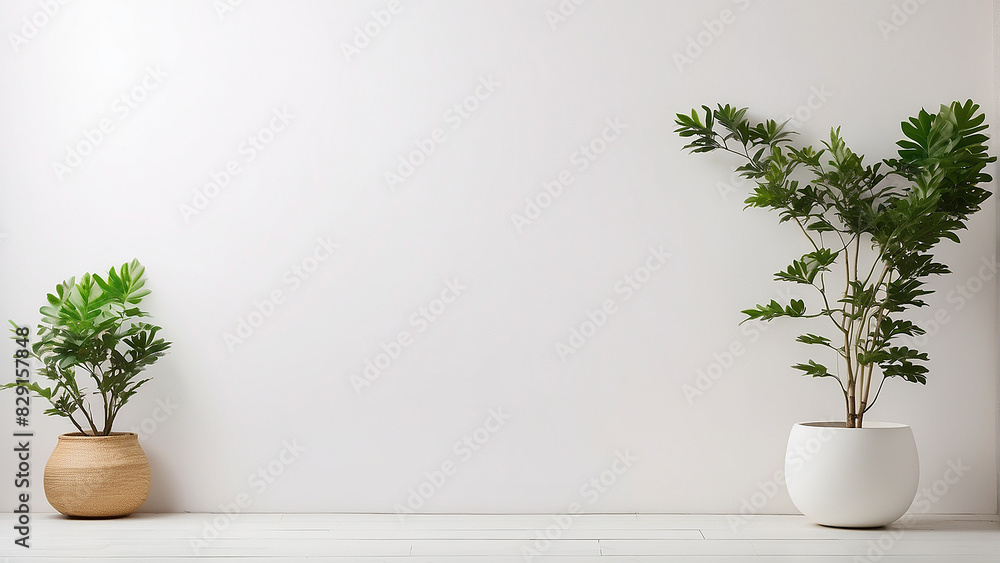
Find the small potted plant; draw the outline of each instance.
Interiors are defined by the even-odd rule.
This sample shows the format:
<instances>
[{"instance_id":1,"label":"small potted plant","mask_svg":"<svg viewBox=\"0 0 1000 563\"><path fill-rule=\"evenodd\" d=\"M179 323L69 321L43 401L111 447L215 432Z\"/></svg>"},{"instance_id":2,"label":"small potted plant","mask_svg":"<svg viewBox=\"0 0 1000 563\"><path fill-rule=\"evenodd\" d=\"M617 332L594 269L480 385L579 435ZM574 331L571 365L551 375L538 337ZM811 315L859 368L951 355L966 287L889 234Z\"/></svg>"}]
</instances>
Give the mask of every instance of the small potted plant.
<instances>
[{"instance_id":1,"label":"small potted plant","mask_svg":"<svg viewBox=\"0 0 1000 563\"><path fill-rule=\"evenodd\" d=\"M45 414L68 418L79 431L61 435L44 471L44 490L51 505L64 515L82 517L117 517L129 514L141 506L148 496L151 478L149 464L134 432L112 432L113 424L120 410L149 378L141 379L139 374L166 353L171 344L156 336L161 328L139 320L149 315L139 308L142 298L151 292L144 287L144 267L134 259L117 269L112 267L105 278L85 273L79 281L71 278L57 285L55 293L47 295L48 305L42 307L36 342L31 344L30 356L38 362L36 381L4 384L3 388L23 386L52 405ZM13 321L15 338L25 338ZM101 403L99 417L91 400ZM46 380L49 388L38 383Z\"/></svg>"},{"instance_id":2,"label":"small potted plant","mask_svg":"<svg viewBox=\"0 0 1000 563\"><path fill-rule=\"evenodd\" d=\"M870 166L847 146L837 127L820 149L792 145L792 132L772 119L754 123L746 117L747 109L719 105L715 110L703 105L704 119L697 110L676 116L677 134L691 141L684 148L694 153L721 151L737 155L742 161L736 172L757 183L746 206L776 211L780 223L791 222L804 236L808 251L774 276L776 280L810 287L816 301L810 304L797 298L781 304L775 300L744 311L746 318L767 321L781 317L822 319L830 329L826 334L803 333L796 341L819 347L838 362L834 369L812 359L792 366L804 375L835 381L844 398L845 421L800 423L793 426L786 455L786 481L791 499L804 514L820 524L849 527L871 527L889 524L903 515L913 501L919 476L916 447L909 425L870 422L864 417L874 404L888 377L926 384L928 356L899 340L924 334L924 330L902 315L907 309L926 306L922 297L933 292L924 285L928 276L949 273L948 266L935 260L931 250L944 239L959 242L958 233L991 193L981 187L993 180L984 168L996 159L987 153L985 116L972 101L941 106L937 113L922 111L902 123L903 140L898 141L898 156Z\"/></svg>"}]
</instances>

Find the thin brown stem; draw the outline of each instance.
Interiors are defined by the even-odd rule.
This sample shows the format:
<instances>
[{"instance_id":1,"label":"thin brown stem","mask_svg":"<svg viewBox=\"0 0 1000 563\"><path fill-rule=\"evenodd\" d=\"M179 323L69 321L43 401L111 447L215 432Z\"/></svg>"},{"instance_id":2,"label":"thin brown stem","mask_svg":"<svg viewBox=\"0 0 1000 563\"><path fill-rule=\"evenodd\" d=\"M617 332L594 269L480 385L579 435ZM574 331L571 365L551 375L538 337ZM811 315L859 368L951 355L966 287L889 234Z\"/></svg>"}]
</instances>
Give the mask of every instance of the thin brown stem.
<instances>
[{"instance_id":1,"label":"thin brown stem","mask_svg":"<svg viewBox=\"0 0 1000 563\"><path fill-rule=\"evenodd\" d=\"M93 435L97 435L99 434L95 423L92 417L86 408L83 407L81 402L81 407L80 409L83 413L86 418L89 425L92 431Z\"/></svg>"},{"instance_id":2,"label":"thin brown stem","mask_svg":"<svg viewBox=\"0 0 1000 563\"><path fill-rule=\"evenodd\" d=\"M860 244L861 238L860 234L855 237L855 249L854 262L855 279L859 278L858 274L859 270L858 268L858 264L860 252Z\"/></svg>"},{"instance_id":3,"label":"thin brown stem","mask_svg":"<svg viewBox=\"0 0 1000 563\"><path fill-rule=\"evenodd\" d=\"M812 237L808 233L805 227L799 218L795 216L794 220L800 229L813 246L814 250L819 250L820 248Z\"/></svg>"},{"instance_id":4,"label":"thin brown stem","mask_svg":"<svg viewBox=\"0 0 1000 563\"><path fill-rule=\"evenodd\" d=\"M845 267L845 286L844 295L845 301L842 309L842 313L845 320L845 360L847 372L846 400L847 404L847 417L845 423L847 427L854 427L856 408L855 402L856 390L856 377L854 367L854 362L856 355L853 345L855 321L854 316L856 311L855 306L851 304L851 312L846 311L849 305L846 299L850 295L851 287L850 254L849 248L846 244L844 248L845 257L844 261Z\"/></svg>"},{"instance_id":5,"label":"thin brown stem","mask_svg":"<svg viewBox=\"0 0 1000 563\"><path fill-rule=\"evenodd\" d=\"M68 413L68 417L76 428L81 432L81 433L86 434L86 433L83 428L73 417L72 413Z\"/></svg>"}]
</instances>

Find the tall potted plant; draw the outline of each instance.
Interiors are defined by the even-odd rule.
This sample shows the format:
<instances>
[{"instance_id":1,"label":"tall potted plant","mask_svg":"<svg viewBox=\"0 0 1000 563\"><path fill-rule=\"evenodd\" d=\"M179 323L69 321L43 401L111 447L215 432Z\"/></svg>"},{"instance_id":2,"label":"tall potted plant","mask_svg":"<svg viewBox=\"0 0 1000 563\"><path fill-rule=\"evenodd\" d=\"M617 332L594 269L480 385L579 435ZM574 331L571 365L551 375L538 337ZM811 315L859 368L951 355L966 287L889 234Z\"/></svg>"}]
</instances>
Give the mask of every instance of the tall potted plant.
<instances>
[{"instance_id":1,"label":"tall potted plant","mask_svg":"<svg viewBox=\"0 0 1000 563\"><path fill-rule=\"evenodd\" d=\"M151 478L148 461L135 433L111 431L120 410L149 378L140 378L140 373L166 353L171 343L157 337L160 327L140 321L149 315L139 308L142 298L151 292L145 286L144 267L134 259L117 269L112 267L105 278L85 273L78 282L73 277L57 285L54 294L47 294L48 304L40 309L42 318L37 331L38 340L31 344L30 356L38 362L36 381L4 384L2 388L25 387L51 404L46 414L68 418L78 431L62 435L45 467L44 486L46 496L52 506L66 515L84 517L115 517L129 514L141 506L148 496ZM12 322L15 338L25 339L25 331ZM48 380L48 387L43 387L37 380ZM102 405L95 409L92 398Z\"/></svg>"},{"instance_id":2,"label":"tall potted plant","mask_svg":"<svg viewBox=\"0 0 1000 563\"><path fill-rule=\"evenodd\" d=\"M746 318L767 321L781 317L826 319L830 331L825 335L804 333L796 341L819 347L838 362L835 370L813 359L791 366L806 376L835 380L844 397L845 421L798 423L792 429L786 457L786 480L792 500L801 511L821 524L863 527L889 524L904 514L914 498L919 474L913 433L907 425L868 422L864 417L878 398L886 379L896 377L912 383L926 384L928 356L899 340L924 334L924 330L902 315L906 310L927 305L921 298L933 292L924 285L928 276L949 273L948 266L935 260L931 250L944 239L959 242L958 233L991 193L980 186L993 181L984 168L996 159L988 154L985 117L971 100L942 105L937 113L922 111L902 123L903 140L898 141L898 156L870 166L847 146L837 127L819 150L811 146L797 147L792 142L793 133L772 119L754 123L746 117L747 109L719 105L715 110L703 105L704 119L697 110L676 116L677 134L690 141L684 148L696 153L721 151L737 155L743 163L735 170L757 184L745 204L777 212L780 223L792 222L804 236L809 250L774 276L776 280L811 287L816 301L807 307L805 300L772 301L744 311Z\"/></svg>"}]
</instances>

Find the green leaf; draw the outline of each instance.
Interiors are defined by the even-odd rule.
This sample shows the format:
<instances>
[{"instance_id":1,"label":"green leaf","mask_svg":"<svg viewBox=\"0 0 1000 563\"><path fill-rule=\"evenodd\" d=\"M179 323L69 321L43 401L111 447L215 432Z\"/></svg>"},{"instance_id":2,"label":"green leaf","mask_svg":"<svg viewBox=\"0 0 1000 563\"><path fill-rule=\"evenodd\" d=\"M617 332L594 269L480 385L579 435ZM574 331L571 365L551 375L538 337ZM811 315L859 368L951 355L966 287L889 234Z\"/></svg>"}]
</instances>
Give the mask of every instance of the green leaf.
<instances>
[{"instance_id":1,"label":"green leaf","mask_svg":"<svg viewBox=\"0 0 1000 563\"><path fill-rule=\"evenodd\" d=\"M901 335L905 336L914 337L925 334L924 330L910 321L906 320L896 320L884 319L879 328L881 340L886 343L893 338Z\"/></svg>"},{"instance_id":2,"label":"green leaf","mask_svg":"<svg viewBox=\"0 0 1000 563\"><path fill-rule=\"evenodd\" d=\"M812 360L810 360L805 364L800 363L792 366L795 369L803 371L803 375L815 377L837 377L830 373L827 367Z\"/></svg>"},{"instance_id":3,"label":"green leaf","mask_svg":"<svg viewBox=\"0 0 1000 563\"><path fill-rule=\"evenodd\" d=\"M814 345L820 345L834 349L837 349L832 344L830 339L826 337L808 333L799 336L796 340L797 342Z\"/></svg>"},{"instance_id":4,"label":"green leaf","mask_svg":"<svg viewBox=\"0 0 1000 563\"><path fill-rule=\"evenodd\" d=\"M899 377L909 382L913 383L926 384L927 381L926 374L928 372L927 368L921 365L916 365L908 363L894 365L883 369L883 375L886 377Z\"/></svg>"},{"instance_id":5,"label":"green leaf","mask_svg":"<svg viewBox=\"0 0 1000 563\"><path fill-rule=\"evenodd\" d=\"M831 270L829 266L835 262L838 254L826 248L821 248L817 250L806 254L799 260L796 260L782 272L775 273L775 281L784 281L810 285L814 283L817 274Z\"/></svg>"},{"instance_id":6,"label":"green leaf","mask_svg":"<svg viewBox=\"0 0 1000 563\"><path fill-rule=\"evenodd\" d=\"M806 310L805 305L803 300L798 300L792 299L789 305L785 308L785 312L788 316L797 317L804 315Z\"/></svg>"},{"instance_id":7,"label":"green leaf","mask_svg":"<svg viewBox=\"0 0 1000 563\"><path fill-rule=\"evenodd\" d=\"M774 318L786 315L785 308L780 305L776 300L772 300L771 302L765 305L757 305L755 309L748 309L741 312L749 317L743 321L754 320L759 320L768 321Z\"/></svg>"}]
</instances>

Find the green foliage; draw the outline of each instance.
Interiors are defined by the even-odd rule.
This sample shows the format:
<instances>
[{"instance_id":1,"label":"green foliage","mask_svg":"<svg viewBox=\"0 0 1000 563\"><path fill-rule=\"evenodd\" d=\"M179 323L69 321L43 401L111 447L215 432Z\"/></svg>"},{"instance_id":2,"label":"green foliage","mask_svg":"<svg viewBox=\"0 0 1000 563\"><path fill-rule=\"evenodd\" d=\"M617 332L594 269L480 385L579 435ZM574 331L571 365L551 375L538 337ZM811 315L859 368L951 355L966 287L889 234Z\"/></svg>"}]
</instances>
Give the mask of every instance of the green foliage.
<instances>
[{"instance_id":1,"label":"green foliage","mask_svg":"<svg viewBox=\"0 0 1000 563\"><path fill-rule=\"evenodd\" d=\"M37 395L49 401L51 405L46 414L69 418L80 431L97 435L108 435L119 411L148 379L139 377L140 373L166 353L171 344L156 336L162 328L140 320L149 315L139 308L140 301L151 292L143 287L145 283L144 268L136 259L116 269L112 266L105 279L98 275L84 274L78 282L72 277L56 286L55 293L46 295L48 304L40 308L42 319L38 325L37 340L31 345L31 356L38 361L37 380L49 380L50 387L42 387L36 380L25 386ZM103 407L103 427L99 430L88 396L100 397ZM76 418L83 414L88 429ZM16 387L17 383L8 383L0 388ZM90 382L94 384L93 390L84 387ZM14 331L18 326L11 321Z\"/></svg>"},{"instance_id":2,"label":"green foliage","mask_svg":"<svg viewBox=\"0 0 1000 563\"><path fill-rule=\"evenodd\" d=\"M803 256L801 260L795 260L785 271L776 273L774 278L778 281L784 281L807 285L813 285L818 273L829 271L829 266L835 263L838 253L833 252L826 248L821 248Z\"/></svg>"},{"instance_id":3,"label":"green foliage","mask_svg":"<svg viewBox=\"0 0 1000 563\"><path fill-rule=\"evenodd\" d=\"M792 367L811 377L836 377L845 395L848 426L861 426L863 415L878 397L869 398L872 374L925 384L927 355L905 346L892 346L895 339L922 335L923 329L897 316L910 308L924 307L926 277L949 273L948 266L934 261L930 252L941 240L959 241L958 233L991 193L980 186L993 181L984 168L996 159L988 154L985 116L972 101L942 105L937 113L922 111L900 124L904 138L896 143L898 157L870 165L848 147L837 127L819 149L792 146L793 133L772 119L755 123L746 117L747 109L719 104L715 110L703 105L704 118L696 110L676 116L677 133L690 142L683 147L693 153L723 151L736 154L745 161L736 171L757 184L745 202L748 206L776 211L779 223L795 222L813 249L774 276L776 280L814 287L824 304L819 312L807 315L802 299L783 305L774 300L743 312L750 319L769 321L778 317L828 318L843 346L836 346L831 338L806 333L796 341L835 350L846 367L846 374L836 375L812 360ZM829 289L826 278L836 268L843 268L842 290Z\"/></svg>"},{"instance_id":4,"label":"green foliage","mask_svg":"<svg viewBox=\"0 0 1000 563\"><path fill-rule=\"evenodd\" d=\"M792 299L788 306L783 306L774 300L765 305L759 305L754 309L750 309L741 311L749 317L745 320L750 320L754 319L767 321L781 316L800 317L804 315L805 311L805 306L804 301Z\"/></svg>"}]
</instances>

